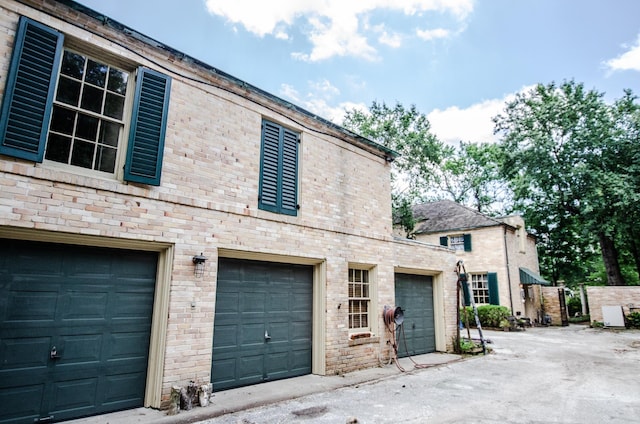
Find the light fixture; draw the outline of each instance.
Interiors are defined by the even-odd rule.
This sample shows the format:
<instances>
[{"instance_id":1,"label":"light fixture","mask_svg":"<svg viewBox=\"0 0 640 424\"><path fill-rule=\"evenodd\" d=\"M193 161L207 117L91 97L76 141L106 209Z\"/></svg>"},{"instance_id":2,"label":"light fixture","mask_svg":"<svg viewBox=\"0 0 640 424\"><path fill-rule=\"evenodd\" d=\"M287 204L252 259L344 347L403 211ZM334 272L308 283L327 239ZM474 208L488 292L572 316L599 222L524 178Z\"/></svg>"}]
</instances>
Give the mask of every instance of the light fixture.
<instances>
[{"instance_id":1,"label":"light fixture","mask_svg":"<svg viewBox=\"0 0 640 424\"><path fill-rule=\"evenodd\" d=\"M199 255L197 255L192 258L192 262L195 264L194 274L197 278L203 276L205 268L205 264L207 259L202 253Z\"/></svg>"}]
</instances>

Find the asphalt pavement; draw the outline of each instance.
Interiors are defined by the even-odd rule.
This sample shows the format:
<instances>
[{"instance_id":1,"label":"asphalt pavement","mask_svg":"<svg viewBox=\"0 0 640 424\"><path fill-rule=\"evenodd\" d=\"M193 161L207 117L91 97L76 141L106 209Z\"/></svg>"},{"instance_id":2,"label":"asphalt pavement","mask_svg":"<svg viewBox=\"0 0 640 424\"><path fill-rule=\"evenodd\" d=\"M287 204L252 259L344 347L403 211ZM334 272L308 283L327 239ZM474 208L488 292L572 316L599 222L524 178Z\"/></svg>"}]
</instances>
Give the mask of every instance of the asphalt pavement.
<instances>
[{"instance_id":1,"label":"asphalt pavement","mask_svg":"<svg viewBox=\"0 0 640 424\"><path fill-rule=\"evenodd\" d=\"M487 356L452 362L432 368L414 369L406 373L399 373L369 382L318 393L204 420L199 424L352 423L635 423L640 422L640 331L600 329L572 325L568 327L530 328L520 332L485 331L485 336L490 339L493 352Z\"/></svg>"}]
</instances>

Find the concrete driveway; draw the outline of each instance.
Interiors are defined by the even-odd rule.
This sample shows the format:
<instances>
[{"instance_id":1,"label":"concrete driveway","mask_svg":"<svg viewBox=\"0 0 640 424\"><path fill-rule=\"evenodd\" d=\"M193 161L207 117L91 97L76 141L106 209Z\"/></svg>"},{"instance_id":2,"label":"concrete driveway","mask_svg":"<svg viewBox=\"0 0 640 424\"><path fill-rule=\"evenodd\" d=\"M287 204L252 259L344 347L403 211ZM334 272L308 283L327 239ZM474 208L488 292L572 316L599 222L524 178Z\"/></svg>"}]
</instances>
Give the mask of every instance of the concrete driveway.
<instances>
[{"instance_id":1,"label":"concrete driveway","mask_svg":"<svg viewBox=\"0 0 640 424\"><path fill-rule=\"evenodd\" d=\"M485 331L485 336L491 340L492 354L424 369L411 369L406 373L396 373L373 382L322 392L201 421L201 424L340 423L572 423L640 423L640 331L591 329L583 326L564 327L533 328L520 332L505 332Z\"/></svg>"}]
</instances>

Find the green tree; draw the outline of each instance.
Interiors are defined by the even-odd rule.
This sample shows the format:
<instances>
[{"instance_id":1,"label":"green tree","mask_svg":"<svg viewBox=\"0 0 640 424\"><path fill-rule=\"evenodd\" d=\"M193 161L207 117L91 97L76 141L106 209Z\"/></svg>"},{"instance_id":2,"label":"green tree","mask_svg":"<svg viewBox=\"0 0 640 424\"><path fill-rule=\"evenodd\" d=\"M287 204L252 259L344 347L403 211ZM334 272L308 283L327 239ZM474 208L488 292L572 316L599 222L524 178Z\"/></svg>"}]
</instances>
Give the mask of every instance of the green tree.
<instances>
[{"instance_id":1,"label":"green tree","mask_svg":"<svg viewBox=\"0 0 640 424\"><path fill-rule=\"evenodd\" d=\"M394 217L398 219L406 215L406 206L422 199L424 194L435 181L437 168L447 152L447 148L431 132L430 124L426 116L418 111L414 104L406 109L402 104L396 103L392 108L385 103L373 102L367 112L355 109L347 111L344 119L343 126L388 148L397 151L401 155L392 163L392 188L394 212ZM410 224L410 220L404 220L405 224Z\"/></svg>"},{"instance_id":2,"label":"green tree","mask_svg":"<svg viewBox=\"0 0 640 424\"><path fill-rule=\"evenodd\" d=\"M458 148L447 156L438 172L436 197L447 197L456 202L474 208L479 212L491 215L504 214L511 203L510 191L506 183L500 174L501 150L495 143L467 143L461 142Z\"/></svg>"},{"instance_id":3,"label":"green tree","mask_svg":"<svg viewBox=\"0 0 640 424\"><path fill-rule=\"evenodd\" d=\"M593 246L597 245L601 253L609 285L624 285L625 281L621 271L618 245L626 208L638 203L631 191L635 189L628 167L621 164L621 155L628 161L635 160L628 153L620 151L630 143L626 130L635 110L635 99L628 93L613 106L606 103L602 94L594 90L585 90L583 85L570 80L558 86L554 83L538 86L526 93L519 94L514 101L508 103L504 112L495 118L496 132L502 136L500 144L503 154L502 171L512 187L517 207L525 212L525 217L540 238L548 264L553 271L552 279L574 272L572 265L583 263Z\"/></svg>"}]
</instances>

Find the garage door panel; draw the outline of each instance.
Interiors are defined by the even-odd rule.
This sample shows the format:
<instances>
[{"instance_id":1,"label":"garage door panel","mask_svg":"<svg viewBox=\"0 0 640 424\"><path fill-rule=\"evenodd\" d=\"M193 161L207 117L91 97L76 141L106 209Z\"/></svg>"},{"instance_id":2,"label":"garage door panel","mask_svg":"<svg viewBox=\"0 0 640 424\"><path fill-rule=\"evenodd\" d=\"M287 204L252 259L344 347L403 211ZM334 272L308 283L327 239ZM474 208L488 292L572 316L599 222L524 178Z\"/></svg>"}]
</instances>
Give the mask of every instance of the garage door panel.
<instances>
[{"instance_id":1,"label":"garage door panel","mask_svg":"<svg viewBox=\"0 0 640 424\"><path fill-rule=\"evenodd\" d=\"M100 403L104 405L112 405L118 403L129 403L135 400L142 402L141 394L144 390L144 384L140 384L143 380L143 373L137 372L132 373L127 373L123 374L109 375L103 378L104 384L103 394Z\"/></svg>"},{"instance_id":2,"label":"garage door panel","mask_svg":"<svg viewBox=\"0 0 640 424\"><path fill-rule=\"evenodd\" d=\"M139 319L145 321L149 321L152 315L153 297L153 292L142 293L120 292L112 294L110 306L112 318L116 319L125 318L130 320L135 319Z\"/></svg>"},{"instance_id":3,"label":"garage door panel","mask_svg":"<svg viewBox=\"0 0 640 424\"><path fill-rule=\"evenodd\" d=\"M39 417L40 409L40 404L37 400L42 399L45 387L44 384L23 385L18 389L0 389L0 405L3 405L3 409L7 410L10 405L10 411L0 415L0 422L5 423L15 423L34 422L35 418Z\"/></svg>"},{"instance_id":4,"label":"garage door panel","mask_svg":"<svg viewBox=\"0 0 640 424\"><path fill-rule=\"evenodd\" d=\"M55 314L58 298L58 292L48 289L43 291L29 290L11 290L7 292L5 300L6 307L2 308L1 314L2 322L1 326L8 326L31 321L53 321L55 318ZM18 285L14 282L13 286Z\"/></svg>"},{"instance_id":5,"label":"garage door panel","mask_svg":"<svg viewBox=\"0 0 640 424\"><path fill-rule=\"evenodd\" d=\"M83 378L83 379L55 382L52 389L51 408L52 411L63 411L73 409L89 408L93 407L95 402L98 384L98 378Z\"/></svg>"},{"instance_id":6,"label":"garage door panel","mask_svg":"<svg viewBox=\"0 0 640 424\"><path fill-rule=\"evenodd\" d=\"M0 339L0 357L3 359L0 362L0 377L8 371L13 370L47 367L49 360L48 354L51 344L51 337L13 338L8 337Z\"/></svg>"}]
</instances>

